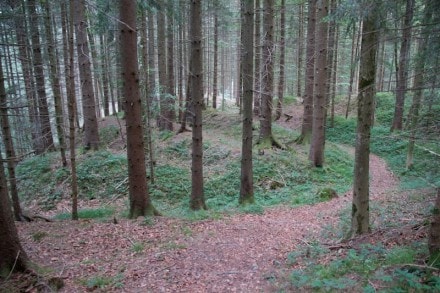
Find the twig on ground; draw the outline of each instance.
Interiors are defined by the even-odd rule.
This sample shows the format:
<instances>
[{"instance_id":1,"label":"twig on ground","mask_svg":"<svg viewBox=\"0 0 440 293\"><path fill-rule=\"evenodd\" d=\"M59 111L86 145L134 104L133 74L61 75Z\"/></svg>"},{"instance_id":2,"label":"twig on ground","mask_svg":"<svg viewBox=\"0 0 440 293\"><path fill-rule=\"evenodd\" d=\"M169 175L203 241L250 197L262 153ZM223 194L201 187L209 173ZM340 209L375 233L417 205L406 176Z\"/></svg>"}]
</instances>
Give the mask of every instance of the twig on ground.
<instances>
[{"instance_id":1,"label":"twig on ground","mask_svg":"<svg viewBox=\"0 0 440 293\"><path fill-rule=\"evenodd\" d=\"M5 280L8 280L12 274L14 270L18 260L20 253L20 249L17 253L17 255L14 262L13 266L10 271L8 275Z\"/></svg>"}]
</instances>

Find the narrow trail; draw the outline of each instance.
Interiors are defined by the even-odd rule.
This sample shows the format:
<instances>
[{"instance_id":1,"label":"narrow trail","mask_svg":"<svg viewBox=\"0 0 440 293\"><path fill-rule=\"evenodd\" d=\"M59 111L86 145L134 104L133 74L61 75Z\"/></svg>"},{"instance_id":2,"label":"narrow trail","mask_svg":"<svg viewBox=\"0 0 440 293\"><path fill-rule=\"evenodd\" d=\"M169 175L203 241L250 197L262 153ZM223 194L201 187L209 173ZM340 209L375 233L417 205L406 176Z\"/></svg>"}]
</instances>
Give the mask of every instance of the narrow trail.
<instances>
[{"instance_id":1,"label":"narrow trail","mask_svg":"<svg viewBox=\"0 0 440 293\"><path fill-rule=\"evenodd\" d=\"M273 290L270 278L285 267L287 255L297 247L312 240L319 240L323 230L336 226L339 220L341 211L349 206L351 199L351 192L330 201L296 208L277 207L266 210L262 215L244 214L217 220L210 220L193 223L174 219L160 218L150 227L142 221L122 220L118 224L81 222L77 225L67 222L58 222L50 223L36 222L18 225L23 244L31 259L38 263L55 269L56 274L65 279L66 284L62 292L85 292L88 279L95 277L111 275L115 282L121 282L121 289L114 287L116 292L269 292ZM389 190L397 185L397 180L387 168L385 162L376 156L371 155L371 187L372 201L382 198ZM43 238L39 243L31 238L37 231L47 231L52 237ZM137 243L146 243L142 253L134 251L133 246Z\"/></svg>"},{"instance_id":2,"label":"narrow trail","mask_svg":"<svg viewBox=\"0 0 440 293\"><path fill-rule=\"evenodd\" d=\"M65 286L61 292L86 292L89 285L86 281L106 275L114 292L270 292L274 290L271 278L286 269L287 255L299 246L314 240L319 241L325 229L331 229L338 226L342 211L347 210L351 202L351 192L329 201L309 206L294 208L281 206L268 209L261 215L250 214L236 215L218 220L210 220L191 222L167 218L156 218L153 223L146 223L143 219L135 220L120 220L118 224L83 221L73 224L69 221L47 223L43 222L18 223L19 233L24 247L31 259L37 263L54 269L54 275L64 278ZM386 163L375 155L370 155L371 188L371 201L383 199L389 191L397 186L398 181L388 169ZM36 242L33 235L42 230L49 235ZM143 245L139 250L133 249L138 243ZM290 123L298 123L297 119Z\"/></svg>"}]
</instances>

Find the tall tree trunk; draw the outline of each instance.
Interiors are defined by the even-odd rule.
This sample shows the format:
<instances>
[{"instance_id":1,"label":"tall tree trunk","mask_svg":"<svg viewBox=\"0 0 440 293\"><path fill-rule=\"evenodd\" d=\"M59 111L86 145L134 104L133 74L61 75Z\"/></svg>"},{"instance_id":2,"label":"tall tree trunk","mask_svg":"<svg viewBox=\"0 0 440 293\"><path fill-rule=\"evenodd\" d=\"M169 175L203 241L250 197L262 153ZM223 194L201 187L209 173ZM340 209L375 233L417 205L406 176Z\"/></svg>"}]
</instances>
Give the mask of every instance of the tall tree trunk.
<instances>
[{"instance_id":1,"label":"tall tree trunk","mask_svg":"<svg viewBox=\"0 0 440 293\"><path fill-rule=\"evenodd\" d=\"M202 43L203 39L202 32L202 5L201 0L191 0L191 18L190 22L191 36L191 60L191 88L192 101L194 112L193 116L192 139L192 189L191 193L190 206L192 210L207 209L204 198L203 183L203 147L202 124L203 92L203 52Z\"/></svg>"},{"instance_id":2,"label":"tall tree trunk","mask_svg":"<svg viewBox=\"0 0 440 293\"><path fill-rule=\"evenodd\" d=\"M154 208L149 197L148 191L145 160L142 118L142 104L140 95L138 67L137 48L136 19L136 0L122 0L120 3L120 18L121 22L120 26L121 46L120 51L122 61L122 69L123 89L127 113L126 118L128 171L130 207L129 218L137 218L138 216L155 215L159 214Z\"/></svg>"},{"instance_id":3,"label":"tall tree trunk","mask_svg":"<svg viewBox=\"0 0 440 293\"><path fill-rule=\"evenodd\" d=\"M412 22L414 11L415 0L407 0L405 17L403 31L401 46L400 50L399 63L397 74L396 95L396 100L394 114L391 129L391 131L398 130L402 130L403 124L403 118L405 98L406 91L407 87L408 69L411 40Z\"/></svg>"},{"instance_id":4,"label":"tall tree trunk","mask_svg":"<svg viewBox=\"0 0 440 293\"><path fill-rule=\"evenodd\" d=\"M88 41L89 41L90 46L91 60L92 74L93 82L92 82L94 90L95 103L96 117L101 117L101 99L99 85L99 76L97 68L98 68L98 55L94 36L91 31L92 30L87 30Z\"/></svg>"},{"instance_id":5,"label":"tall tree trunk","mask_svg":"<svg viewBox=\"0 0 440 293\"><path fill-rule=\"evenodd\" d=\"M337 41L336 38L337 23L335 21L331 21L328 25L328 41L327 48L328 46L327 53L327 99L326 104L325 117L328 117L328 112L330 108L331 111L332 105L332 101L334 101L334 96L332 79L336 72L336 68L333 67L334 63L334 59L337 59L337 55L335 53L335 49ZM330 7L329 8L329 13L332 14L336 11L336 0L330 0L329 3ZM330 113L330 117L334 117L334 113ZM331 122L331 127L333 124L333 119Z\"/></svg>"},{"instance_id":6,"label":"tall tree trunk","mask_svg":"<svg viewBox=\"0 0 440 293\"><path fill-rule=\"evenodd\" d=\"M170 131L174 131L173 123L176 119L175 108L175 98L176 94L175 87L175 78L174 57L175 59L174 50L174 16L172 11L170 11L169 14L167 26L167 53L167 65L168 87L168 91L169 95L167 95L166 100L166 129Z\"/></svg>"},{"instance_id":7,"label":"tall tree trunk","mask_svg":"<svg viewBox=\"0 0 440 293\"><path fill-rule=\"evenodd\" d=\"M301 134L295 141L300 144L304 143L306 144L310 142L312 133L313 115L313 93L315 73L314 71L315 57L315 42L316 20L316 10L317 0L308 0L308 13L307 36L306 61L306 73L305 90L303 98L303 104L304 106L302 123Z\"/></svg>"},{"instance_id":8,"label":"tall tree trunk","mask_svg":"<svg viewBox=\"0 0 440 293\"><path fill-rule=\"evenodd\" d=\"M158 117L157 122L160 131L167 130L167 101L166 103L168 92L167 73L166 44L166 37L165 28L166 30L165 11L157 11L157 45L158 65L159 85L160 107L160 113Z\"/></svg>"},{"instance_id":9,"label":"tall tree trunk","mask_svg":"<svg viewBox=\"0 0 440 293\"><path fill-rule=\"evenodd\" d=\"M278 86L278 96L276 112L275 116L275 120L281 119L282 111L282 106L284 98L285 76L285 35L286 31L285 8L286 10L285 0L281 0L280 14L280 39L279 43L280 53L280 57L279 66L280 66Z\"/></svg>"},{"instance_id":10,"label":"tall tree trunk","mask_svg":"<svg viewBox=\"0 0 440 293\"><path fill-rule=\"evenodd\" d=\"M96 151L99 147L99 140L98 125L95 108L95 101L91 68L91 63L87 37L87 24L85 16L85 10L86 0L80 0L75 5L75 27L79 68L80 74L82 93L82 105L84 120L84 146L86 150L91 149Z\"/></svg>"},{"instance_id":11,"label":"tall tree trunk","mask_svg":"<svg viewBox=\"0 0 440 293\"><path fill-rule=\"evenodd\" d=\"M414 150L419 119L419 112L423 95L424 80L425 68L428 44L428 40L430 32L429 30L429 26L424 26L422 29L422 34L418 40L418 54L417 54L414 77L414 95L409 117L408 116L410 132L408 145L407 149L406 168L411 169L414 163ZM433 10L431 1L428 2L424 9L424 19L425 23L431 23Z\"/></svg>"},{"instance_id":12,"label":"tall tree trunk","mask_svg":"<svg viewBox=\"0 0 440 293\"><path fill-rule=\"evenodd\" d=\"M64 129L64 124L63 105L60 81L60 75L58 63L58 58L56 50L56 43L53 36L53 32L51 23L52 21L52 14L49 2L45 0L44 5L46 15L45 20L45 25L48 56L49 58L49 65L50 77L54 99L55 109L55 121L62 163L65 168L67 165L67 161L65 152L66 148Z\"/></svg>"},{"instance_id":13,"label":"tall tree trunk","mask_svg":"<svg viewBox=\"0 0 440 293\"><path fill-rule=\"evenodd\" d=\"M264 40L263 47L263 68L262 73L265 73L262 77L261 114L260 112L260 127L259 142L262 146L275 144L272 132L272 111L273 107L274 69L274 57L275 53L274 38L274 0L264 0L263 29Z\"/></svg>"},{"instance_id":14,"label":"tall tree trunk","mask_svg":"<svg viewBox=\"0 0 440 293\"><path fill-rule=\"evenodd\" d=\"M213 63L214 61L213 68L213 95L212 106L215 110L217 107L217 103L218 83L218 40L219 38L218 33L219 35L218 28L218 17L216 12L214 15L214 52Z\"/></svg>"},{"instance_id":15,"label":"tall tree trunk","mask_svg":"<svg viewBox=\"0 0 440 293\"><path fill-rule=\"evenodd\" d=\"M328 26L325 20L328 14L328 0L323 0L318 3L317 12L318 24L316 30L316 38L317 40L315 50L316 59L315 68L314 91L313 107L314 105L313 114L312 139L310 147L310 158L314 167L322 167L324 163L325 130L325 123L327 100L327 81L327 30Z\"/></svg>"},{"instance_id":16,"label":"tall tree trunk","mask_svg":"<svg viewBox=\"0 0 440 293\"><path fill-rule=\"evenodd\" d=\"M354 90L354 88L353 90L354 84L355 76L358 65L358 61L359 49L361 45L361 44L362 26L363 28L362 20L359 21L358 29L357 34L355 27L353 30L352 46L351 55L350 75L348 91L348 99L346 109L345 118L348 118L348 115L350 110L351 98L353 94Z\"/></svg>"},{"instance_id":17,"label":"tall tree trunk","mask_svg":"<svg viewBox=\"0 0 440 293\"><path fill-rule=\"evenodd\" d=\"M15 220L21 221L23 217L18 194L16 177L15 172L15 162L16 158L15 151L13 143L11 130L8 115L8 107L7 96L4 83L5 79L3 75L3 69L0 58L0 116L2 131L2 137L5 148L7 163L9 180L9 184L10 188L14 214ZM2 165L0 167L3 171L3 163L1 160L0 164Z\"/></svg>"},{"instance_id":18,"label":"tall tree trunk","mask_svg":"<svg viewBox=\"0 0 440 293\"><path fill-rule=\"evenodd\" d=\"M108 64L108 58L106 55L106 51L105 47L107 46L107 41L106 43L107 38L105 34L101 34L100 37L100 41L101 73L101 77L103 85L103 98L102 100L104 112L104 117L106 117L110 115L110 91L109 82L108 71L109 73Z\"/></svg>"},{"instance_id":19,"label":"tall tree trunk","mask_svg":"<svg viewBox=\"0 0 440 293\"><path fill-rule=\"evenodd\" d=\"M252 109L253 101L253 57L254 36L253 32L254 28L253 24L254 6L254 0L242 0L241 2L242 10L241 23L244 34L242 41L242 53L241 51L243 86L243 119L242 142L241 175L241 182L239 202L241 204L254 203L253 180L252 144L252 123L253 113Z\"/></svg>"},{"instance_id":20,"label":"tall tree trunk","mask_svg":"<svg viewBox=\"0 0 440 293\"><path fill-rule=\"evenodd\" d=\"M9 199L7 185L3 164L0 164L0 240L0 272L8 274L14 271L24 271L27 269L29 260L27 255L21 245L10 206L10 201ZM0 151L0 161L3 162L2 156ZM3 77L1 82L3 85Z\"/></svg>"},{"instance_id":21,"label":"tall tree trunk","mask_svg":"<svg viewBox=\"0 0 440 293\"><path fill-rule=\"evenodd\" d=\"M142 25L141 23L142 31L141 35L142 51L142 66L143 70L142 75L142 79L144 82L145 108L145 117L146 137L146 141L148 153L148 164L150 168L150 172L149 176L151 184L154 184L154 155L152 138L151 115L151 105L150 101L151 91L149 80L149 63L148 40L148 34L147 19L146 12L142 11L141 15L142 21L141 19Z\"/></svg>"},{"instance_id":22,"label":"tall tree trunk","mask_svg":"<svg viewBox=\"0 0 440 293\"><path fill-rule=\"evenodd\" d=\"M41 125L38 114L36 91L33 73L31 63L30 53L28 48L30 47L26 32L27 31L26 11L24 4L21 9L14 18L14 24L18 48L18 54L23 74L23 78L25 86L25 92L27 97L29 122L31 126L31 133L33 149L36 154L40 154L44 152L44 145L42 144L41 133ZM20 10L20 4L18 0L10 2L13 9Z\"/></svg>"},{"instance_id":23,"label":"tall tree trunk","mask_svg":"<svg viewBox=\"0 0 440 293\"><path fill-rule=\"evenodd\" d=\"M303 66L303 58L304 44L303 46L304 40L304 3L301 3L299 6L298 32L298 36L297 38L298 42L297 63L297 96L300 97L302 96L302 80L303 76L302 74L304 69Z\"/></svg>"},{"instance_id":24,"label":"tall tree trunk","mask_svg":"<svg viewBox=\"0 0 440 293\"><path fill-rule=\"evenodd\" d=\"M255 65L254 70L254 108L253 112L256 117L260 116L261 104L261 65L260 67L261 61L261 14L262 16L261 9L261 0L255 0L255 40L254 38L255 46L254 61Z\"/></svg>"},{"instance_id":25,"label":"tall tree trunk","mask_svg":"<svg viewBox=\"0 0 440 293\"><path fill-rule=\"evenodd\" d=\"M77 110L75 88L75 69L74 54L75 56L74 47L74 10L75 0L70 0L70 20L68 23L66 8L64 3L61 4L62 24L63 30L63 44L64 54L65 76L68 110L69 132L70 167L71 171L71 187L72 209L71 216L72 214L72 220L78 220L78 189L76 165L76 155L75 132L75 119L77 115Z\"/></svg>"},{"instance_id":26,"label":"tall tree trunk","mask_svg":"<svg viewBox=\"0 0 440 293\"><path fill-rule=\"evenodd\" d=\"M338 61L339 41L339 26L336 27L335 40L335 45L333 63L333 72L331 82L331 106L330 127L334 128L335 107L335 101L337 89L336 83L337 85L338 67Z\"/></svg>"},{"instance_id":27,"label":"tall tree trunk","mask_svg":"<svg viewBox=\"0 0 440 293\"><path fill-rule=\"evenodd\" d=\"M51 126L45 86L45 77L43 69L43 59L42 55L39 28L39 24L37 10L35 0L29 0L28 5L31 18L30 28L31 34L34 71L37 89L38 101L39 119L41 122L41 134L42 144L45 151L51 151L55 150Z\"/></svg>"},{"instance_id":28,"label":"tall tree trunk","mask_svg":"<svg viewBox=\"0 0 440 293\"><path fill-rule=\"evenodd\" d=\"M370 229L369 218L369 167L370 145L370 132L374 107L376 67L376 59L378 39L378 29L377 25L378 7L374 6L364 20L364 29L362 35L362 44L360 54L360 73L358 102L357 131L355 153L355 159L353 189L352 215L350 236L359 234L368 233Z\"/></svg>"}]
</instances>

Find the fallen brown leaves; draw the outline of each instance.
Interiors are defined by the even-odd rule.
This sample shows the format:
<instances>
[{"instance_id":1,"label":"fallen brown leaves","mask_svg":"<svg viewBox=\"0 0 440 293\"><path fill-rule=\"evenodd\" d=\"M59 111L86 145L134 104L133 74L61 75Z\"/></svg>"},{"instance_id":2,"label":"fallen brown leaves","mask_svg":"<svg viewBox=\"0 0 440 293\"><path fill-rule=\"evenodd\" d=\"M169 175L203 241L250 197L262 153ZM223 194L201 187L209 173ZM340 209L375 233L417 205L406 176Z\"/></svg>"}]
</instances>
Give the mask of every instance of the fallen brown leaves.
<instances>
[{"instance_id":1,"label":"fallen brown leaves","mask_svg":"<svg viewBox=\"0 0 440 293\"><path fill-rule=\"evenodd\" d=\"M310 241L317 240L325 243L329 239L322 239L322 230L326 227L337 227L340 217L340 211L350 205L351 193L327 202L297 208L277 207L266 210L263 215L248 214L231 216L220 220L209 220L194 222L158 217L149 226L141 220L119 219L118 223L93 221L78 221L17 223L22 242L31 259L36 263L51 269L51 274L64 280L65 285L61 292L80 292L94 290L125 292L266 292L275 290L274 277L290 269L286 260L288 253ZM382 200L390 187L396 186L397 181L387 169L385 163L375 156L371 156L372 177L371 190L373 195L372 200ZM31 236L40 231L44 231L48 234L37 242ZM350 245L333 243L335 254Z\"/></svg>"}]
</instances>

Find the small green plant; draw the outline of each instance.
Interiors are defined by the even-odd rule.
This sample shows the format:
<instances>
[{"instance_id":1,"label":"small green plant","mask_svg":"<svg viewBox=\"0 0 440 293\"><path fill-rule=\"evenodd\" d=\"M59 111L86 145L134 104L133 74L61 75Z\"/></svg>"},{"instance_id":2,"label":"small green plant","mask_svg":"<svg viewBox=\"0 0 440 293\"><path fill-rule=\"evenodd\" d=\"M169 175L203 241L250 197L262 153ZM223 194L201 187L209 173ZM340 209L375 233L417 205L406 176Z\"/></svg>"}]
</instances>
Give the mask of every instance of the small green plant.
<instances>
[{"instance_id":1,"label":"small green plant","mask_svg":"<svg viewBox=\"0 0 440 293\"><path fill-rule=\"evenodd\" d=\"M134 253L138 254L142 253L145 248L145 245L141 242L134 242L132 245L131 249Z\"/></svg>"},{"instance_id":2,"label":"small green plant","mask_svg":"<svg viewBox=\"0 0 440 293\"><path fill-rule=\"evenodd\" d=\"M113 215L115 210L111 208L107 208L103 207L104 208L90 209L83 209L78 211L78 217L81 219L98 219L107 218ZM55 218L61 220L66 220L71 218L71 213L61 213L57 215L56 214Z\"/></svg>"},{"instance_id":3,"label":"small green plant","mask_svg":"<svg viewBox=\"0 0 440 293\"><path fill-rule=\"evenodd\" d=\"M48 234L48 233L44 231L39 231L32 234L32 236L33 240L37 242L39 242L44 238L49 235Z\"/></svg>"},{"instance_id":4,"label":"small green plant","mask_svg":"<svg viewBox=\"0 0 440 293\"><path fill-rule=\"evenodd\" d=\"M84 281L83 282L86 287L90 290L102 289L117 288L122 288L124 284L123 283L123 275L121 274L117 274L117 275L112 277L100 275L96 276L94 276Z\"/></svg>"}]
</instances>

